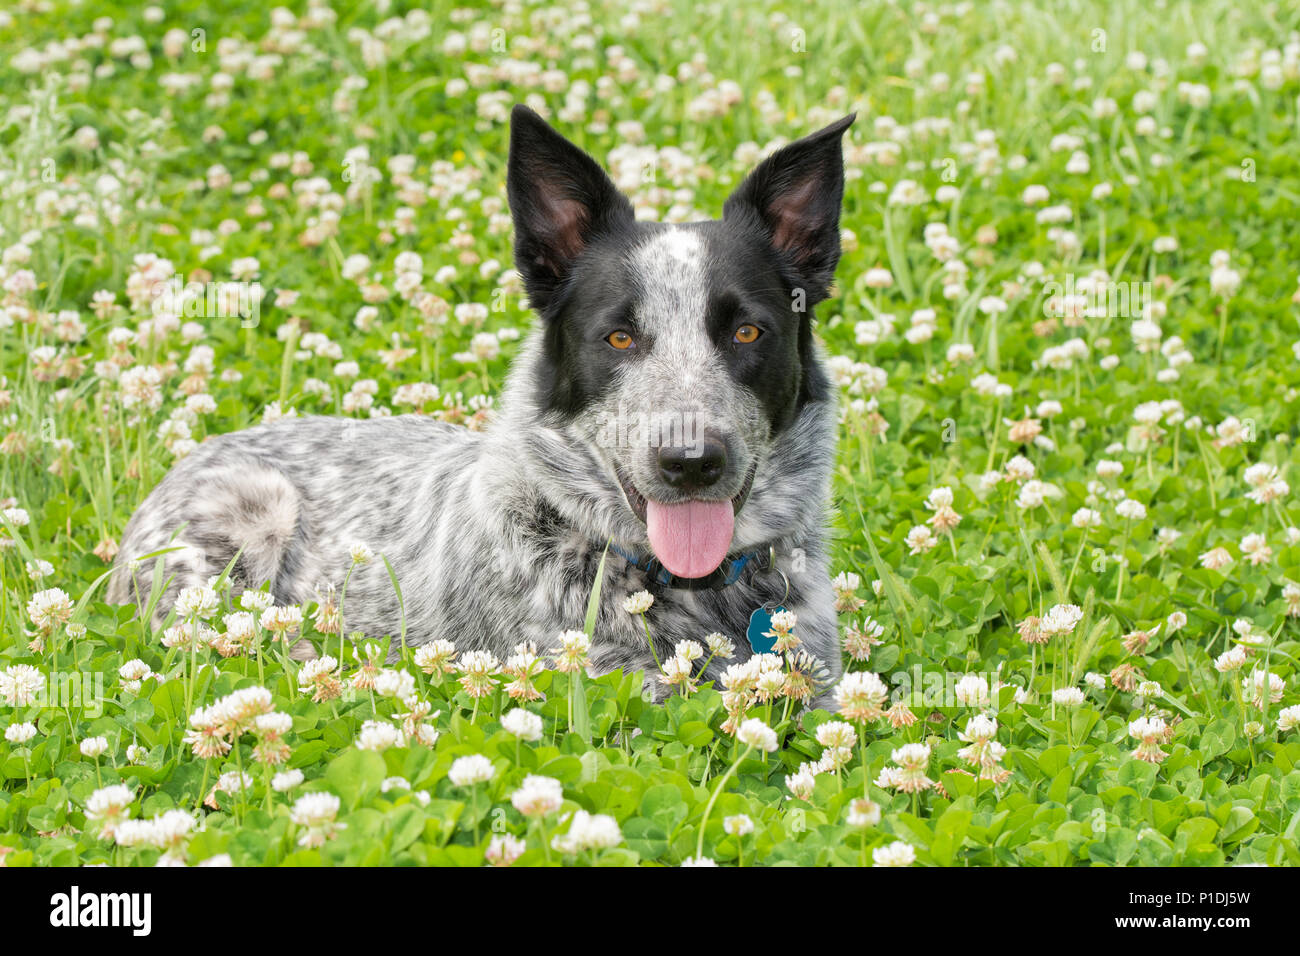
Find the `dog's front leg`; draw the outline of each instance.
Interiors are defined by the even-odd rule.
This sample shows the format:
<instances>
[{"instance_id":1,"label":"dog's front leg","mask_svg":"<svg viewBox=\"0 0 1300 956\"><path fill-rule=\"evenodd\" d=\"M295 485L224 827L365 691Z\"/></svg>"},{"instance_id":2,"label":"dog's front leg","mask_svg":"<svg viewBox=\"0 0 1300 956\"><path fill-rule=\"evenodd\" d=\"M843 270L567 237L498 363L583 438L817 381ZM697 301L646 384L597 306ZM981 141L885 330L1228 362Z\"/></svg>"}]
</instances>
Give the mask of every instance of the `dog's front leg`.
<instances>
[{"instance_id":1,"label":"dog's front leg","mask_svg":"<svg viewBox=\"0 0 1300 956\"><path fill-rule=\"evenodd\" d=\"M834 689L841 676L842 669L840 640L837 615L834 606L834 595L828 576L819 573L803 599L790 608L797 616L796 634L801 640L800 648L814 657L819 665L815 670L816 688L807 706L835 712Z\"/></svg>"}]
</instances>

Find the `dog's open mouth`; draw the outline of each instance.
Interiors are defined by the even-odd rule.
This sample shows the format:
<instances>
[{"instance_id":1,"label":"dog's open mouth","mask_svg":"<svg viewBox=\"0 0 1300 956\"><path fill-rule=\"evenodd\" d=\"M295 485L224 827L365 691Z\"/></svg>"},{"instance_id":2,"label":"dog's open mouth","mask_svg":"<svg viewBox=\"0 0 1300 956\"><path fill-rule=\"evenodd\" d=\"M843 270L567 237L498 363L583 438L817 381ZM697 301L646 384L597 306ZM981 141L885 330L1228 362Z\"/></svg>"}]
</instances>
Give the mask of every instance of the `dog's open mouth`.
<instances>
[{"instance_id":1,"label":"dog's open mouth","mask_svg":"<svg viewBox=\"0 0 1300 956\"><path fill-rule=\"evenodd\" d=\"M657 558L670 573L682 578L700 578L709 575L725 560L733 537L735 517L744 505L752 487L756 465L752 465L740 490L733 498L717 501L697 500L669 503L658 502L644 496L620 469L618 477L632 511L646 524L651 546Z\"/></svg>"}]
</instances>

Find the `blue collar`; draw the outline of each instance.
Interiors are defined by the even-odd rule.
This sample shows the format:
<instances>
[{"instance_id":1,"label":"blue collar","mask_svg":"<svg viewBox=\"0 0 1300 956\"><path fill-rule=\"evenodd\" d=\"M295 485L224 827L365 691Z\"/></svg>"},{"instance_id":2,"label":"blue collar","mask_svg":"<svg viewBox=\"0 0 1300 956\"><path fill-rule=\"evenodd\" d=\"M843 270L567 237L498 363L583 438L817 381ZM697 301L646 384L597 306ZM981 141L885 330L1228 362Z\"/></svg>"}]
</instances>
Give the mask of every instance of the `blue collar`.
<instances>
[{"instance_id":1,"label":"blue collar","mask_svg":"<svg viewBox=\"0 0 1300 956\"><path fill-rule=\"evenodd\" d=\"M752 565L755 570L763 570L768 558L767 552L752 552L733 559L726 559L713 573L701 578L686 578L673 575L654 556L638 556L630 554L611 542L609 546L612 551L621 557L630 565L645 570L653 584L663 588L691 590L719 590L737 582L746 568Z\"/></svg>"}]
</instances>

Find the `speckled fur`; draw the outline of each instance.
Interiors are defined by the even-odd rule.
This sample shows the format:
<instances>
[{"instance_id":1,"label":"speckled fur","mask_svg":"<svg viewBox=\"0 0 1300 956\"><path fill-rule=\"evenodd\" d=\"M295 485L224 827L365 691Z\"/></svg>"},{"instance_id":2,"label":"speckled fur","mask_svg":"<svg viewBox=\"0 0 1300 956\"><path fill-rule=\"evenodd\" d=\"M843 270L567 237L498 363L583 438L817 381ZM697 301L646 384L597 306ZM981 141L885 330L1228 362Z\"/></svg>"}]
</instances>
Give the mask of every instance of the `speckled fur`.
<instances>
[{"instance_id":1,"label":"speckled fur","mask_svg":"<svg viewBox=\"0 0 1300 956\"><path fill-rule=\"evenodd\" d=\"M174 467L136 512L124 534L108 597L118 603L135 602L149 589L153 561L140 562L133 577L132 559L171 546L183 547L164 556L167 587L155 614L162 621L182 587L204 583L244 548L232 576L236 591L269 583L278 603L313 602L329 583L340 588L350 563L349 546L357 541L388 557L402 587L409 645L446 637L462 649L487 648L503 659L523 640L548 651L562 629L579 628L607 539L629 552L650 552L645 526L628 505L613 466L626 468L639 488L654 486L649 455L597 442L601 414L619 406L692 409L727 430L738 469L755 466L753 488L737 518L731 554L773 550L790 587L784 604L797 613L803 646L825 663L823 694L839 673L840 651L828 569L826 523L835 435L834 407L827 401L807 402L792 424L773 436L755 395L722 372L703 329L703 260L709 255L709 235L687 226L658 228L623 257L641 277L639 322L655 330L655 354L613 383L600 401L567 421L542 408L543 330L539 327L526 339L506 384L498 416L486 432L476 433L415 415L359 421L317 417L288 420L210 439ZM781 575L764 572L717 591L654 587L639 568L610 552L591 656L593 673L656 668L640 620L621 610L627 595L648 588L657 597L648 619L660 660L679 642L719 631L736 642L736 660L751 656L745 633L751 611L784 595ZM377 560L354 570L346 591L346 629L377 637L398 633L401 610L384 564ZM715 658L702 678L714 680L728 662ZM743 470L727 476L727 496L739 491ZM647 677L647 685L661 699L665 689Z\"/></svg>"}]
</instances>

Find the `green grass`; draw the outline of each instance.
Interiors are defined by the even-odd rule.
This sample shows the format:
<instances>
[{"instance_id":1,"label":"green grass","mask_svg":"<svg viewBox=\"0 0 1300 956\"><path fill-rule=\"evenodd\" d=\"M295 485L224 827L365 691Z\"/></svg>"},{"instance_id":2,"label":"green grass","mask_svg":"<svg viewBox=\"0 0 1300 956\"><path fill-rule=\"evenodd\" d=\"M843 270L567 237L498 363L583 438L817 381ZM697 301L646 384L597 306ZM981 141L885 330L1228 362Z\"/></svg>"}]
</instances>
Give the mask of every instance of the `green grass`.
<instances>
[{"instance_id":1,"label":"green grass","mask_svg":"<svg viewBox=\"0 0 1300 956\"><path fill-rule=\"evenodd\" d=\"M968 3L930 19L909 4L661 4L630 19L622 5L560 6L425 3L429 27L380 25L410 5L339 4L335 22L270 31L269 12L256 4L215 15L203 2L160 3L160 23L134 5L56 2L0 20L0 255L6 325L0 332L0 497L11 498L0 575L0 857L7 865L152 864L165 850L187 862L477 865L510 834L523 863L679 864L700 854L719 863L1002 865L1297 863L1300 741L1281 712L1296 705L1300 541L1293 495L1253 502L1246 470L1263 463L1295 482L1300 326L1296 301L1300 7L1293 3ZM396 406L400 385L436 383L442 396L421 410L479 427L532 318L512 277L503 185L508 105L526 99L548 109L556 126L603 161L628 140L617 123L642 123L647 153L623 160L641 207L712 217L753 161L740 146L795 138L853 110L837 296L819 307L818 333L846 380L834 510L834 567L860 579L844 628L880 624L880 643L848 669L875 672L919 721L856 720L853 743L810 774L836 716L776 702L753 706L780 740L770 754L732 737L719 687L645 704L639 674L536 676L541 738L522 741L503 728L506 677L481 700L405 652L380 687L414 680L415 703L365 689L313 703L275 642L232 656L171 648L129 609L102 604L106 548L187 442L258 423L271 410L362 416ZM216 316L114 348L112 329L139 330L150 306L129 296L146 253L169 260L179 277L223 281L250 256L268 293L257 324ZM1106 307L1071 324L1050 316L1051 285L1101 270L1153 301L1163 350L1139 351L1127 310ZM205 760L184 737L192 711L254 686L269 692L227 728L232 750ZM393 290L399 252L423 257L422 289L467 314L429 321ZM907 542L935 488L948 487L961 522L926 551ZM560 781L563 806L531 822L510 801L529 773ZM915 794L882 785L905 744L928 745L927 784ZM130 824L106 838L91 794L120 781L129 818L171 825ZM1018 628L1058 604L1080 608L1073 630L1030 645ZM158 368L158 407L127 406L115 372ZM924 241L927 223L946 225L966 274L958 284ZM994 758L978 781L967 758L983 711L996 718ZM42 635L29 601L59 587L72 608ZM356 254L387 296L358 324L368 290L343 274ZM63 692L23 703L12 679L25 666ZM491 779L467 785L453 762L477 754L492 761ZM1275 674L1280 698L1253 702L1242 678ZM211 396L215 409L164 428L194 392ZM464 361L474 335L494 333L500 354ZM298 801L315 790L338 797L315 822ZM302 637L338 655L338 637L319 634L309 605ZM1222 249L1241 282L1227 293L1210 260ZM919 309L935 310L932 338L904 336ZM925 192L918 206L887 203L901 179ZM1221 674L1213 662L1236 645L1248 650L1243 668ZM365 638L378 653L405 633L402 620ZM373 672L364 651L340 666L344 683ZM709 113L706 95L728 83L740 100ZM368 395L334 372L337 361L356 362ZM291 719L252 732L251 713L270 709ZM618 825L584 838L580 810ZM135 659L151 673L134 689L119 669ZM1142 752L1135 758L1142 718L1163 720ZM283 793L267 782L288 767L304 779ZM367 745L405 723L406 739L379 750ZM396 155L413 156L409 184L388 167ZM1084 352L1062 368L1052 360L1074 338ZM1008 389L1000 398L975 384L985 372ZM1116 509L1124 496L1145 506L1133 521ZM1219 547L1231 561L1214 570L1201 557ZM1076 527L1078 509L1096 509L1098 526ZM1077 707L1052 700L1071 686L1083 692ZM167 31L181 31L178 57L164 54ZM1067 209L1067 221L1039 222L1044 207ZM1046 186L1045 202L1026 204L1028 186ZM1134 416L1160 402L1154 429ZM1119 476L1098 476L1103 459L1123 464ZM311 169L272 159L302 153ZM113 22L87 42L97 16ZM287 746L287 765L263 760Z\"/></svg>"}]
</instances>

